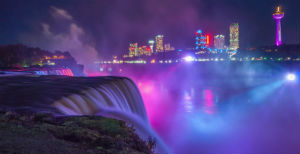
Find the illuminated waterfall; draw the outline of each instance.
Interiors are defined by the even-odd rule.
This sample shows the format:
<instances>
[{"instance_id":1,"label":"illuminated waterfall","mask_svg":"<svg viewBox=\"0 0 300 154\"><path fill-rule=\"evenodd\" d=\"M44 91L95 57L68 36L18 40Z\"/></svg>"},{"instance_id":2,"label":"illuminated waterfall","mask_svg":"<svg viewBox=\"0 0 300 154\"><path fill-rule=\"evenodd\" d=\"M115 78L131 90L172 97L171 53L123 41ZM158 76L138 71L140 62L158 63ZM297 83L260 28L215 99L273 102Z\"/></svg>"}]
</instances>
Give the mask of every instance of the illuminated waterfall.
<instances>
[{"instance_id":1,"label":"illuminated waterfall","mask_svg":"<svg viewBox=\"0 0 300 154\"><path fill-rule=\"evenodd\" d=\"M70 76L74 76L73 71L72 73L71 69L67 68L63 69L58 69L48 70L44 70L32 71L38 75L61 75Z\"/></svg>"},{"instance_id":2,"label":"illuminated waterfall","mask_svg":"<svg viewBox=\"0 0 300 154\"><path fill-rule=\"evenodd\" d=\"M102 83L93 87L89 87L88 89L84 90L79 94L73 94L69 96L61 98L61 99L54 102L53 106L59 110L63 113L67 115L101 115L110 118L114 118L125 121L133 125L140 137L146 140L150 136L155 137L157 142L156 152L161 153L168 153L165 145L152 129L149 123L142 98L138 89L134 83L129 79L123 78L107 83Z\"/></svg>"}]
</instances>

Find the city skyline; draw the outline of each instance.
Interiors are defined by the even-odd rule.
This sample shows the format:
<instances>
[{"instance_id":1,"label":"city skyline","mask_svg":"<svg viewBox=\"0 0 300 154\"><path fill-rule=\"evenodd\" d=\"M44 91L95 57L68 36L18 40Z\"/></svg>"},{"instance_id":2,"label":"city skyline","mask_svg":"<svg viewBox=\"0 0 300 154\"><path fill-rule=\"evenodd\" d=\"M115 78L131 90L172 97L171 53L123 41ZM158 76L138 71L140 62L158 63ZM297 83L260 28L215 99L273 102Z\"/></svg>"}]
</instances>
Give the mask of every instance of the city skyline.
<instances>
[{"instance_id":1,"label":"city skyline","mask_svg":"<svg viewBox=\"0 0 300 154\"><path fill-rule=\"evenodd\" d=\"M148 45L142 45L139 47L137 42L133 43L129 43L129 45L128 54L124 54L119 57L128 58L137 57L147 55L145 56L150 56L153 54L162 52L177 51L184 51L186 50L191 51L191 50L198 54L203 54L208 52L212 52L215 53L218 51L223 52L223 50L227 52L231 52L232 51L236 52L238 50L239 46L239 24L236 22L230 24L229 29L230 35L229 39L229 43L228 47L225 43L225 38L223 34L212 36L209 33L211 32L204 32L200 29L196 30L194 38L195 38L195 43L194 47L188 47L184 49L176 49L169 43L164 43L164 35L160 34L155 36L155 42L154 40L150 40L148 41ZM113 55L113 57L117 57L119 56ZM155 46L155 51L153 50L154 48Z\"/></svg>"},{"instance_id":2,"label":"city skyline","mask_svg":"<svg viewBox=\"0 0 300 154\"><path fill-rule=\"evenodd\" d=\"M247 47L269 45L273 45L275 36L275 23L272 14L276 6L280 4L286 13L285 17L282 21L282 28L283 42L287 44L299 44L299 16L298 12L299 8L299 1L275 1L267 0L262 3L259 1L249 1L237 2L232 0L220 1L201 1L197 2L193 0L185 1L176 0L176 6L174 1L145 1L141 2L134 0L130 0L125 2L119 3L115 1L105 2L92 2L84 5L79 1L73 1L55 2L47 1L44 3L37 1L25 3L21 1L16 6L12 5L17 1L5 1L1 2L0 22L0 44L10 44L21 43L31 46L37 46L51 51L60 50L70 50L71 48L65 45L73 41L67 39L73 36L70 32L77 32L82 49L92 49L101 57L111 57L111 55L126 53L129 43L134 42L147 45L147 40L159 34L165 34L165 42L169 43L176 48L184 48L193 46L194 42L194 32L200 28L204 31L209 31L211 37L218 34L223 34L228 41L229 36L228 25L234 22L238 22L240 27L240 47ZM66 16L60 17L58 13L52 10L60 10ZM8 20L9 16L16 17L14 20ZM57 45L58 37L63 44ZM168 7L171 2L174 7ZM87 13L94 9L93 13ZM230 44L226 40L224 44ZM117 9L121 7L125 9ZM52 34L48 36L45 34Z\"/></svg>"}]
</instances>

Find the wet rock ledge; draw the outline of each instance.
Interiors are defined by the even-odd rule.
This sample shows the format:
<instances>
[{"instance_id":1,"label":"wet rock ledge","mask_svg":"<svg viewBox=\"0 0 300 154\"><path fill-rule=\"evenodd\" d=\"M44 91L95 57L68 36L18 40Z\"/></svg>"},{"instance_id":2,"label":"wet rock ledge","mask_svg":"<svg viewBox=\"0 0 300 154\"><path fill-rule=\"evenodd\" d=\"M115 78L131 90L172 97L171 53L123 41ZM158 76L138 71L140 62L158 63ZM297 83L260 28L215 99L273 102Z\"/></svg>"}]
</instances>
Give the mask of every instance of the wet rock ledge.
<instances>
[{"instance_id":1,"label":"wet rock ledge","mask_svg":"<svg viewBox=\"0 0 300 154\"><path fill-rule=\"evenodd\" d=\"M51 114L45 113L19 113L12 111L0 111L0 153L11 154L58 154L124 154L128 153L135 154L148 154L153 153L152 149L154 149L155 143L150 137L148 141L141 140L135 133L134 129L128 126L122 121L96 116L64 116L56 117Z\"/></svg>"}]
</instances>

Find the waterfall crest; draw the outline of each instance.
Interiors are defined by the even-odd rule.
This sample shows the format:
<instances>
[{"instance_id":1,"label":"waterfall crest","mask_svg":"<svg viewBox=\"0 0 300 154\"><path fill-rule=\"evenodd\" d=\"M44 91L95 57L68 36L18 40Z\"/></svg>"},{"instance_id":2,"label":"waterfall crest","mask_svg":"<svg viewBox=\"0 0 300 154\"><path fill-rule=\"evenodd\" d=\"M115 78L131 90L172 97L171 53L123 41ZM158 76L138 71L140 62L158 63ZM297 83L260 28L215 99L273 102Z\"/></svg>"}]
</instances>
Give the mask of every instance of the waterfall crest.
<instances>
[{"instance_id":1,"label":"waterfall crest","mask_svg":"<svg viewBox=\"0 0 300 154\"><path fill-rule=\"evenodd\" d=\"M54 69L50 70L52 69L46 70L37 70L33 71L35 74L40 75L61 75L70 76L74 76L73 71L72 73L71 69L67 68L64 68L60 69Z\"/></svg>"},{"instance_id":2,"label":"waterfall crest","mask_svg":"<svg viewBox=\"0 0 300 154\"><path fill-rule=\"evenodd\" d=\"M99 84L82 91L78 94L73 94L62 98L54 102L53 106L63 113L67 115L101 115L110 118L114 118L125 121L133 125L140 137L146 140L150 136L155 138L157 142L157 146L155 151L159 153L169 153L167 147L164 143L156 134L152 129L149 123L144 104L140 93L138 89L134 83L130 79L126 78L120 78L112 82Z\"/></svg>"}]
</instances>

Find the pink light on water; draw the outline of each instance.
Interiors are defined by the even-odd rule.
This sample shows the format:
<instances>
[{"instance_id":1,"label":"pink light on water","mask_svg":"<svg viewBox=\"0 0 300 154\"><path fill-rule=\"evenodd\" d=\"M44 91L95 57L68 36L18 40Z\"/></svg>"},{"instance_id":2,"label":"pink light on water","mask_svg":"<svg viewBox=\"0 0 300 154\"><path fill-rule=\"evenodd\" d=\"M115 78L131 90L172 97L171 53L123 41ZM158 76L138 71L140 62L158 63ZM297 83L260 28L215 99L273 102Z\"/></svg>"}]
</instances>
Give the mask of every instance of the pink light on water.
<instances>
[{"instance_id":1,"label":"pink light on water","mask_svg":"<svg viewBox=\"0 0 300 154\"><path fill-rule=\"evenodd\" d=\"M169 103L173 102L167 99L168 95L162 91L161 92L160 86L153 81L144 79L139 79L141 80L136 80L137 86L140 92L143 99L146 110L151 126L156 130L163 130L165 129L163 124L158 121L164 121L169 118L168 117L167 115L172 115L170 114L172 107Z\"/></svg>"},{"instance_id":2,"label":"pink light on water","mask_svg":"<svg viewBox=\"0 0 300 154\"><path fill-rule=\"evenodd\" d=\"M159 99L159 92L157 91L157 87L155 87L154 83L148 80L141 80L136 82L139 90L143 99L148 116L150 119L151 121L152 114L154 114L156 113L155 108L155 104Z\"/></svg>"},{"instance_id":3,"label":"pink light on water","mask_svg":"<svg viewBox=\"0 0 300 154\"><path fill-rule=\"evenodd\" d=\"M207 114L211 114L215 113L215 110L214 105L215 107L214 100L214 96L211 90L207 89L208 90L204 90L204 110Z\"/></svg>"},{"instance_id":4,"label":"pink light on water","mask_svg":"<svg viewBox=\"0 0 300 154\"><path fill-rule=\"evenodd\" d=\"M145 82L147 83L143 82L145 83L139 82L138 85L139 90L140 88L141 93L152 93L153 91L153 87L154 89L153 84L154 83L149 83Z\"/></svg>"},{"instance_id":5,"label":"pink light on water","mask_svg":"<svg viewBox=\"0 0 300 154\"><path fill-rule=\"evenodd\" d=\"M213 94L211 90L206 90L204 91L205 95L205 105L209 107L212 107L214 105L213 98Z\"/></svg>"}]
</instances>

